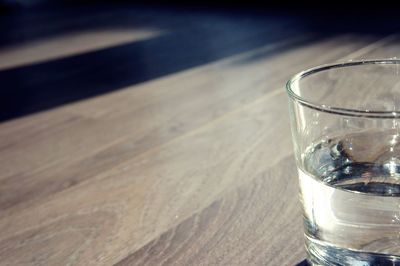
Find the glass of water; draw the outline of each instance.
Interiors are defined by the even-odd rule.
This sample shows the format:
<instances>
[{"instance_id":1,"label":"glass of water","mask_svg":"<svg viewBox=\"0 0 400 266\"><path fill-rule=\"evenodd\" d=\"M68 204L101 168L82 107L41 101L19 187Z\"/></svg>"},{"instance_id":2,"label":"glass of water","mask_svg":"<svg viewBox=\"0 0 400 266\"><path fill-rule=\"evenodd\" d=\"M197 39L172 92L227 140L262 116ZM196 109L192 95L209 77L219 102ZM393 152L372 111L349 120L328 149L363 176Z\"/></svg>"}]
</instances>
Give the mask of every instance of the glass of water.
<instances>
[{"instance_id":1,"label":"glass of water","mask_svg":"<svg viewBox=\"0 0 400 266\"><path fill-rule=\"evenodd\" d=\"M400 60L367 60L333 64L313 68L295 75L287 84L295 157L298 168L301 201L303 208L305 239L308 261L312 265L400 265L400 74Z\"/></svg>"}]
</instances>

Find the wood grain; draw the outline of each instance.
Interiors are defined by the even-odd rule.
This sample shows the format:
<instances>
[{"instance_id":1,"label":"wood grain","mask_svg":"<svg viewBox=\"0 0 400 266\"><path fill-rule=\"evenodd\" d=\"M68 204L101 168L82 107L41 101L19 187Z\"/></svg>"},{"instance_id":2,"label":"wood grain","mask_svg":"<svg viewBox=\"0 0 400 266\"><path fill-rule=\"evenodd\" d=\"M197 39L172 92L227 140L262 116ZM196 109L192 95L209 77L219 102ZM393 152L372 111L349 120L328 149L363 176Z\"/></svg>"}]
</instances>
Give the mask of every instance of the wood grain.
<instances>
[{"instance_id":1,"label":"wood grain","mask_svg":"<svg viewBox=\"0 0 400 266\"><path fill-rule=\"evenodd\" d=\"M299 208L287 109L287 98L282 88L285 81L294 73L305 68L335 60L378 55L392 55L400 51L395 36L381 40L370 36L343 35L321 40L275 54L268 52L295 41L299 36L255 50L108 94L0 124L0 232L0 265L7 265L291 265L305 256L302 247L301 217Z\"/></svg>"},{"instance_id":2,"label":"wood grain","mask_svg":"<svg viewBox=\"0 0 400 266\"><path fill-rule=\"evenodd\" d=\"M365 45L367 40L363 39L356 41L347 36L321 42L278 57L243 65L234 63L264 51L257 51L157 81L70 106L29 118L27 123L13 121L0 125L0 136L8 140L3 146L2 152L7 155L0 163L2 170L0 174L0 207L4 209L20 203L65 189L91 177L123 161L171 140L253 101L259 97L281 88L290 75L305 66L311 66L309 57L316 52L328 50L323 56L317 58L315 64L328 62ZM19 185L15 186L16 176ZM13 167L19 163L19 168ZM337 49L330 48L338 45Z\"/></svg>"},{"instance_id":3,"label":"wood grain","mask_svg":"<svg viewBox=\"0 0 400 266\"><path fill-rule=\"evenodd\" d=\"M301 248L303 244L302 238L300 206L297 197L297 185L296 172L294 161L291 156L284 158L278 163L249 182L224 194L217 200L199 212L195 213L175 227L162 234L140 249L117 264L118 266L127 265L294 265L305 256Z\"/></svg>"},{"instance_id":4,"label":"wood grain","mask_svg":"<svg viewBox=\"0 0 400 266\"><path fill-rule=\"evenodd\" d=\"M140 247L143 242L147 242L194 212L206 206L225 190L238 185L250 179L269 166L274 164L291 151L290 149L282 149L283 155L277 154L271 161L270 150L278 150L282 147L290 147L289 127L287 119L282 120L273 127L284 133L277 138L273 130L269 129L269 124L274 123L275 117L266 114L278 113L287 96L281 93L274 98L274 104L268 104L264 101L233 114L235 119L223 119L168 143L123 163L96 176L91 180L47 198L37 200L34 206L20 210L12 208L2 213L8 218L0 221L0 228L3 232L1 239L5 240L0 246L6 245L9 241L8 237L16 236L24 238L33 231L40 240L42 235L52 234L53 230L49 231L49 221L55 220L55 224L61 227L70 219L84 213L96 221L100 212L112 212L108 219L102 218L103 222L109 220L106 225L98 224L97 234L93 234L91 248L83 251L74 263L99 263L97 256L103 255L105 264L112 263L125 253ZM17 263L25 250L19 248L9 250L10 263ZM64 243L53 237L47 240L55 247ZM26 218L35 225L31 228L26 226ZM28 243L29 248L35 249L36 243ZM64 247L72 253L76 247ZM112 229L113 233L107 232Z\"/></svg>"}]
</instances>

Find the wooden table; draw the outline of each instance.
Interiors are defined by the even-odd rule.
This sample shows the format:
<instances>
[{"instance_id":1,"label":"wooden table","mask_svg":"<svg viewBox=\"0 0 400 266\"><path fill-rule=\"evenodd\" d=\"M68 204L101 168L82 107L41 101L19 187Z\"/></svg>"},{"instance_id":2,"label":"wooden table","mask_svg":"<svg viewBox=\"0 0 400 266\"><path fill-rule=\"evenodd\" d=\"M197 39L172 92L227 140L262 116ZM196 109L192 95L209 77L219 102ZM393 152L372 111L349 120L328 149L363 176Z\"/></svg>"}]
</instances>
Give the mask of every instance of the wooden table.
<instances>
[{"instance_id":1,"label":"wooden table","mask_svg":"<svg viewBox=\"0 0 400 266\"><path fill-rule=\"evenodd\" d=\"M312 66L339 60L397 56L400 51L397 35L384 36L341 34L310 39L306 42L298 42L315 35L299 33L277 41L261 43L242 50L238 49L268 33L259 31L242 39L226 43L229 52L220 56L221 47L209 40L209 60L175 57L183 67L157 72L153 64L169 60L168 53L192 55L183 47L171 47L154 63L151 47L139 51L141 66L153 74L140 81L145 72L127 74L118 72L113 73L115 80L128 79L131 84L122 84L118 89L68 100L62 105L32 107L31 113L0 123L0 265L292 265L304 259L301 213L297 195L297 183L288 118L287 99L284 89L285 81L296 72ZM129 69L130 65L124 65L128 47L123 58L109 62L112 66L98 72L95 62L89 61L89 69L71 67L59 76L39 75L40 67L53 68L52 62L73 56L80 57L89 52L150 39L169 34L168 29L143 27L141 23L119 30L94 30L41 39L21 45L12 44L0 51L1 75L6 78L23 68L27 86L36 87L35 78L42 78L45 85L58 84L62 87L76 77L82 86L103 86L102 73L116 69ZM258 23L245 20L232 21L215 15L191 19L207 28L206 21L218 22L231 30L245 24L251 28ZM100 18L121 17L120 13L106 14ZM174 23L184 29L187 25L178 19ZM139 79L132 81L129 75L136 75ZM91 83L84 79L89 72ZM196 63L184 65L186 59ZM190 45L202 44L200 39ZM36 71L34 76L29 76L29 71ZM129 62L138 63L133 56Z\"/></svg>"}]
</instances>

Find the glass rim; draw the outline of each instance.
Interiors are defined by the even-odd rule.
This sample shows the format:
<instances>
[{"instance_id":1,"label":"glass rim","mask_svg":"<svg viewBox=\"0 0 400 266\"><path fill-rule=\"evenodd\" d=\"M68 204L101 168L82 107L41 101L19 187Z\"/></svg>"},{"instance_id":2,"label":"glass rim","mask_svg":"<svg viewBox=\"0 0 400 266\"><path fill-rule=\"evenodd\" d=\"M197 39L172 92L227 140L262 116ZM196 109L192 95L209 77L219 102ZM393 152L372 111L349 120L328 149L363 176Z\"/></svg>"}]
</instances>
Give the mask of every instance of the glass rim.
<instances>
[{"instance_id":1,"label":"glass rim","mask_svg":"<svg viewBox=\"0 0 400 266\"><path fill-rule=\"evenodd\" d=\"M345 108L331 106L324 104L320 104L306 99L301 96L293 90L296 83L306 77L320 72L332 69L363 65L400 65L400 59L370 59L366 60L365 59L361 60L352 60L345 62L340 62L328 64L320 65L300 72L296 74L286 82L286 91L289 97L293 100L307 107L323 112L347 116L351 116L373 118L400 118L400 111L390 111L368 110Z\"/></svg>"}]
</instances>

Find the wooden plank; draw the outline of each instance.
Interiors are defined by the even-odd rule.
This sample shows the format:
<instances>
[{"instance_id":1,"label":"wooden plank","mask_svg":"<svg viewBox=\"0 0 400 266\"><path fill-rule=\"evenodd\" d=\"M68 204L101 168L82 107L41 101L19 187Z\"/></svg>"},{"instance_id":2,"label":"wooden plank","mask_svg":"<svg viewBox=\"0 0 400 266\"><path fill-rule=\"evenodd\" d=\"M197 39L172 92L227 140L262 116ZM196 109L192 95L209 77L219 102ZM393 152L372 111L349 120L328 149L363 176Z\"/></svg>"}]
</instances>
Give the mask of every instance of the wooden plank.
<instances>
[{"instance_id":1,"label":"wooden plank","mask_svg":"<svg viewBox=\"0 0 400 266\"><path fill-rule=\"evenodd\" d=\"M312 64L309 59L315 52L324 53L321 57L315 58L315 64L327 62L356 50L366 44L367 39L354 40L346 36L328 40L274 57L247 63L239 63L261 54L266 50L257 51L204 67L104 96L85 102L71 105L59 109L0 125L0 136L2 140L0 155L2 159L0 163L2 170L0 174L0 208L5 209L20 203L43 197L75 185L144 152L185 134L254 100L279 88L292 73ZM272 46L264 49L274 49Z\"/></svg>"},{"instance_id":2,"label":"wooden plank","mask_svg":"<svg viewBox=\"0 0 400 266\"><path fill-rule=\"evenodd\" d=\"M0 238L0 255L5 263L15 264L35 261L36 254L42 254L49 245L56 250L61 250L66 255L54 256L51 252L40 261L55 264L79 264L108 265L120 260L169 228L208 205L228 189L249 181L262 171L275 164L292 151L287 116L277 121L273 114L281 111L287 97L282 92L273 97L262 100L236 113L229 119L224 118L194 132L170 142L162 147L151 150L132 160L98 175L92 180L48 198L38 200L35 205L19 211L16 207L3 212L0 227L2 234ZM70 238L69 230L74 231L74 237ZM276 151L272 159L270 151ZM276 135L277 130L283 134Z\"/></svg>"},{"instance_id":3,"label":"wooden plank","mask_svg":"<svg viewBox=\"0 0 400 266\"><path fill-rule=\"evenodd\" d=\"M292 156L281 159L279 163L262 173L245 185L237 187L226 193L207 207L185 219L180 224L164 233L116 265L120 266L127 265L263 265L294 265L305 257L303 249L300 206L297 196L297 173Z\"/></svg>"}]
</instances>

